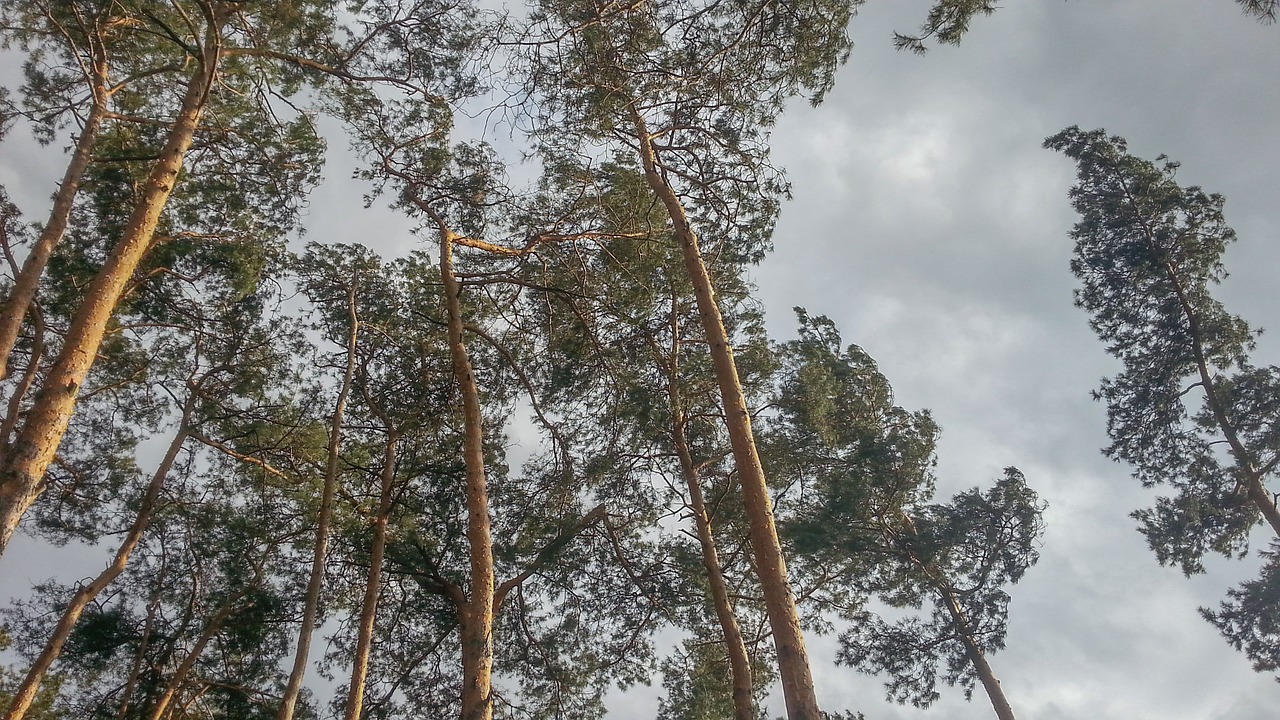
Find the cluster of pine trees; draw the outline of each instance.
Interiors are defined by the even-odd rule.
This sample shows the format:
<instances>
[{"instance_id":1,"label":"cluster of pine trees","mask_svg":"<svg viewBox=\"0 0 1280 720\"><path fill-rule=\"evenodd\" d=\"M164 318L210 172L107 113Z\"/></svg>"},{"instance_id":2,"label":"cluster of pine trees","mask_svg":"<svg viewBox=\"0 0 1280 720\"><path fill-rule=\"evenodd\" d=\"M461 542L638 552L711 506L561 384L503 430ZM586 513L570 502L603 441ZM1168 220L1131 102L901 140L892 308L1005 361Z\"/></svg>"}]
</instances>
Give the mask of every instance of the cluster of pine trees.
<instances>
[{"instance_id":1,"label":"cluster of pine trees","mask_svg":"<svg viewBox=\"0 0 1280 720\"><path fill-rule=\"evenodd\" d=\"M24 86L0 99L0 132L26 120L47 143L74 142L46 217L26 216L0 195L0 244L10 276L0 314L0 554L18 529L50 543L99 543L115 550L97 577L36 585L3 614L2 641L24 662L0 673L0 706L17 718L598 718L606 689L663 678L662 718L759 718L765 693L777 685L791 720L836 717L819 709L803 634L842 628L840 662L889 677L889 698L927 707L943 683L985 691L1000 719L1014 717L986 656L1004 646L1009 586L1036 561L1043 505L1018 471L946 500L934 497L936 427L928 413L900 408L875 362L825 318L797 310L798 340L770 341L746 271L766 254L787 183L768 158L768 129L791 100L820 101L851 48L846 32L857 0L546 0L499 13L459 0L166 0L11 0L0 12L5 41L26 59ZM1225 236L1205 241L1221 203L1196 191L1149 202L1138 183L1119 179L1137 211L1106 204L1088 182L1102 171L1146 173L1114 138L1070 130L1049 142L1081 163L1081 302L1132 369L1106 386L1117 456L1136 465L1144 482L1174 482L1188 498L1140 515L1159 557L1193 570L1204 551L1235 551L1261 515L1280 528L1264 481L1277 465L1273 371L1247 365L1249 331L1206 297ZM387 202L414 222L413 252L383 257L401 238L296 238L334 137L355 149L371 202ZM1258 634L1269 588L1246 586L1210 620L1254 656L1276 658L1274 637ZM995 10L993 1L939 0L904 49L959 40L973 17ZM1109 289L1117 273L1088 259L1107 252L1119 218L1143 228L1158 264L1121 249L1148 283ZM519 164L453 124L467 112L519 139ZM1156 415L1185 450L1176 461L1142 455ZM1208 409L1188 417L1179 383L1195 370ZM1144 350L1143 321L1183 344ZM1215 426L1231 445L1232 469L1216 466ZM873 612L886 606L927 609L890 622ZM1200 242L1185 261L1160 243ZM1126 292L1142 294L1161 309L1144 313ZM1225 475L1239 487L1206 491ZM1275 3L1245 3L1264 16Z\"/></svg>"}]
</instances>

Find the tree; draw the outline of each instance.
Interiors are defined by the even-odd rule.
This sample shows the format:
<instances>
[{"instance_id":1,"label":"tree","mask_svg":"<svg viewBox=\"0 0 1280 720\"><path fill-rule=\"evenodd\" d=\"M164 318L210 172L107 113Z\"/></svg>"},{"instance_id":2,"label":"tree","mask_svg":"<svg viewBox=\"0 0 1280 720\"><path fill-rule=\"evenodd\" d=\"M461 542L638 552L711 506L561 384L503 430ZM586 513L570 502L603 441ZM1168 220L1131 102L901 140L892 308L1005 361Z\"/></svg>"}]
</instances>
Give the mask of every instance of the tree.
<instances>
[{"instance_id":1,"label":"tree","mask_svg":"<svg viewBox=\"0 0 1280 720\"><path fill-rule=\"evenodd\" d=\"M1268 486L1280 461L1280 367L1255 367L1250 360L1256 332L1212 297L1209 289L1226 275L1220 257L1236 236L1223 217L1224 197L1176 183L1177 163L1161 156L1155 164L1129 154L1123 138L1072 127L1046 140L1046 147L1061 151L1078 163L1078 181L1071 191L1072 204L1082 217L1070 234L1077 244L1072 269L1083 283L1075 302L1092 315L1090 324L1125 368L1117 377L1105 379L1096 396L1107 403L1110 444L1103 452L1134 467L1135 477L1147 486L1168 485L1175 494L1133 514L1161 564L1178 564L1187 575L1203 572L1202 557L1211 551L1230 556L1247 552L1250 530L1263 521L1280 538L1280 511ZM1267 589L1274 572L1269 561L1262 580L1242 586L1220 612L1202 611L1233 644L1244 649L1259 669L1271 669L1267 642L1275 598Z\"/></svg>"},{"instance_id":2,"label":"tree","mask_svg":"<svg viewBox=\"0 0 1280 720\"><path fill-rule=\"evenodd\" d=\"M240 3L194 1L153 11L149 3L111 3L109 17L99 20L124 38L121 53L140 60L141 74L115 102L127 111L112 128L113 140L123 152L115 169L116 180L99 188L97 224L88 234L100 243L101 256L82 259L90 279L76 300L62 348L47 370L15 441L0 461L0 553L36 496L72 415L79 394L122 298L128 295L143 259L195 240L241 232L281 238L295 222L299 193L315 180L320 146L305 115L294 121L279 121L265 89L273 84L283 97L298 91L297 56L286 52L299 47L329 47L321 41L332 26L327 12L310 12L301 7L245 9ZM236 199L225 204L209 205L219 194L233 188ZM192 157L189 152L197 136L210 140ZM94 3L86 4L82 17L97 17ZM139 157L146 158L143 168L131 167ZM100 151L106 138L100 136L93 146ZM174 90L182 99L175 107L171 101Z\"/></svg>"},{"instance_id":3,"label":"tree","mask_svg":"<svg viewBox=\"0 0 1280 720\"><path fill-rule=\"evenodd\" d=\"M752 546L773 634L789 717L796 720L820 717L802 632L772 514L771 502L751 426L751 416L704 254L704 243L740 259L757 258L766 246L783 185L766 160L765 130L788 98L803 93L820 100L850 45L845 30L853 7L849 2L807 2L784 9L774 3L639 6L544 4L534 16L530 35L547 40L532 43L530 87L542 98L537 136L551 155L580 138L589 143L608 141L637 158L652 192L665 209L678 242L710 349L751 532Z\"/></svg>"},{"instance_id":4,"label":"tree","mask_svg":"<svg viewBox=\"0 0 1280 720\"><path fill-rule=\"evenodd\" d=\"M892 388L868 354L854 344L842 350L840 333L829 319L799 310L800 338L778 345L781 366L774 404L779 412L766 428L764 448L771 474L781 486L779 508L784 534L792 549L798 583L810 586L801 596L819 608L845 616L852 624L840 637L839 661L868 673L889 672L888 698L925 707L937 699L938 665L945 663L944 681L964 686L967 698L980 680L1001 720L1012 720L1013 714L986 657L1003 647L1009 597L1003 586L1016 582L1036 560L1043 507L1018 471L1010 467L991 489L962 492L947 504L927 504L933 493L934 449L938 430L927 412L909 412L893 404ZM870 595L896 607L919 607L927 600L934 608L929 621L909 617L889 624L863 606Z\"/></svg>"},{"instance_id":5,"label":"tree","mask_svg":"<svg viewBox=\"0 0 1280 720\"><path fill-rule=\"evenodd\" d=\"M924 708L935 700L939 666L946 662L942 679L950 685L962 685L967 699L980 681L1000 720L1013 720L1014 714L987 657L1005 646L1009 596L1003 586L1017 582L1038 557L1037 544L1043 531L1042 505L1016 468L1010 469L986 492L976 488L959 494L948 504L923 506L911 514L903 513L886 525L884 541L890 567L883 571L884 585L876 590L894 606L919 606L926 597L934 607L929 621L909 618L890 624L867 612L841 638L840 661L866 672L888 671L891 676L888 697Z\"/></svg>"}]
</instances>

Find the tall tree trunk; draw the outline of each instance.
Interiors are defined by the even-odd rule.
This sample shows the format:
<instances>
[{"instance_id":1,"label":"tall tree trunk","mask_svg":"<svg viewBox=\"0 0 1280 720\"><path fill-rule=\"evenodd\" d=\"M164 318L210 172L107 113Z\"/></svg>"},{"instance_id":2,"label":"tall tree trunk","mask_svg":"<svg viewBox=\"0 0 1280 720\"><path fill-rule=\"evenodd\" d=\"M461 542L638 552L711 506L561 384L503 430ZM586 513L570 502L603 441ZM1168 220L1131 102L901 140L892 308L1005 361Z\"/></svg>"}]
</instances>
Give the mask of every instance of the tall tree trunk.
<instances>
[{"instance_id":1,"label":"tall tree trunk","mask_svg":"<svg viewBox=\"0 0 1280 720\"><path fill-rule=\"evenodd\" d=\"M756 718L753 696L753 684L750 659L734 610L730 602L728 590L719 558L701 486L700 474L693 462L684 429L685 418L683 411L676 409L678 399L672 390L673 416L673 439L689 492L691 510L693 514L712 601L722 633L730 665L732 684L732 697L737 720L752 720Z\"/></svg>"},{"instance_id":2,"label":"tall tree trunk","mask_svg":"<svg viewBox=\"0 0 1280 720\"><path fill-rule=\"evenodd\" d=\"M4 720L20 720L25 717L47 671L58 656L87 605L124 571L129 557L139 542L149 522L161 489L185 441L194 403L194 393L186 401L178 430L145 491L135 519L111 562L95 579L75 593L47 642L14 695Z\"/></svg>"},{"instance_id":3,"label":"tall tree trunk","mask_svg":"<svg viewBox=\"0 0 1280 720\"><path fill-rule=\"evenodd\" d=\"M1253 455L1244 445L1235 426L1229 419L1219 396L1216 380L1210 370L1205 351L1206 344L1198 317L1180 278L1177 267L1172 261L1165 261L1164 266L1166 276L1174 289L1185 319L1191 340L1201 387L1214 419L1227 443L1238 467L1244 476L1243 484L1247 496L1272 529L1274 535L1280 538L1280 509L1263 483L1264 471L1259 469L1258 464ZM1146 230L1147 243L1156 252L1163 252L1150 230Z\"/></svg>"},{"instance_id":4,"label":"tall tree trunk","mask_svg":"<svg viewBox=\"0 0 1280 720\"><path fill-rule=\"evenodd\" d=\"M720 627L730 665L733 702L736 720L754 720L756 716L753 698L753 683L750 658L729 595L701 485L700 470L694 462L686 431L687 417L677 382L679 372L681 343L678 320L678 302L674 301L671 315L672 345L666 363L668 394L672 420L671 437L689 493L689 506L693 515L714 610Z\"/></svg>"},{"instance_id":5,"label":"tall tree trunk","mask_svg":"<svg viewBox=\"0 0 1280 720\"><path fill-rule=\"evenodd\" d=\"M309 661L310 646L316 623L326 561L330 527L337 484L341 430L346 406L354 377L359 324L356 308L356 282L354 278L347 297L350 326L346 349L347 357L342 384L330 424L324 484L318 514L312 563L293 665L277 716L277 720L292 720Z\"/></svg>"},{"instance_id":6,"label":"tall tree trunk","mask_svg":"<svg viewBox=\"0 0 1280 720\"><path fill-rule=\"evenodd\" d=\"M633 103L630 110L646 181L666 208L682 251L686 271L692 284L699 314L710 350L749 525L750 539L776 649L783 693L789 720L817 720L821 717L796 604L788 582L785 563L775 525L766 479L755 444L750 415L721 313L718 307L713 286L698 246L697 236L676 193L659 169L655 148L643 119Z\"/></svg>"},{"instance_id":7,"label":"tall tree trunk","mask_svg":"<svg viewBox=\"0 0 1280 720\"><path fill-rule=\"evenodd\" d=\"M465 496L468 522L466 532L470 556L470 591L466 603L459 608L459 616L463 677L461 719L466 720L492 720L492 693L491 680L494 644L493 636L495 580L483 442L482 414L477 384L463 337L464 326L460 302L461 287L453 271L452 248L456 235L437 219L440 229L441 253L441 273L444 289L453 372L462 396L465 428L463 451L466 470Z\"/></svg>"},{"instance_id":8,"label":"tall tree trunk","mask_svg":"<svg viewBox=\"0 0 1280 720\"><path fill-rule=\"evenodd\" d=\"M381 587L382 566L386 547L387 527L392 506L395 471L397 434L389 428L384 453L384 464L381 475L379 503L374 517L370 562L359 623L352 671L344 713L344 720L358 720L361 715L378 601Z\"/></svg>"},{"instance_id":9,"label":"tall tree trunk","mask_svg":"<svg viewBox=\"0 0 1280 720\"><path fill-rule=\"evenodd\" d=\"M964 645L968 656L991 702L999 720L1016 720L1011 706L1003 691L1001 686L974 635L968 621L951 588L935 578L935 589L941 593L958 631L959 638Z\"/></svg>"},{"instance_id":10,"label":"tall tree trunk","mask_svg":"<svg viewBox=\"0 0 1280 720\"><path fill-rule=\"evenodd\" d=\"M44 474L55 455L71 418L79 391L96 356L117 303L140 261L149 252L160 216L173 190L213 84L220 53L221 9L209 21L197 71L191 76L174 124L120 238L98 274L92 279L67 331L64 347L48 372L21 431L7 456L0 461L0 555L6 547L24 514L43 489Z\"/></svg>"},{"instance_id":11,"label":"tall tree trunk","mask_svg":"<svg viewBox=\"0 0 1280 720\"><path fill-rule=\"evenodd\" d=\"M64 235L83 175L90 162L101 124L107 110L107 67L104 55L95 44L91 83L91 104L72 155L53 201L48 220L16 276L8 296L0 307L0 379L8 376L8 362L26 314L34 300L41 278L53 251Z\"/></svg>"}]
</instances>

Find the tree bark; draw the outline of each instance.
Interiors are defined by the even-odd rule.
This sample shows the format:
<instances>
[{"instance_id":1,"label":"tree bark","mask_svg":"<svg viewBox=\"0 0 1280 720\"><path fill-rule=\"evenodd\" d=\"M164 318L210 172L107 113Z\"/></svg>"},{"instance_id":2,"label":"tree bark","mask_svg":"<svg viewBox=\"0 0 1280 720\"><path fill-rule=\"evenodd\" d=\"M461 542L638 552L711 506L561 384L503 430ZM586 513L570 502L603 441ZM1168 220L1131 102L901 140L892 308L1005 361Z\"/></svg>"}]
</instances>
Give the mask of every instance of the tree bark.
<instances>
[{"instance_id":1,"label":"tree bark","mask_svg":"<svg viewBox=\"0 0 1280 720\"><path fill-rule=\"evenodd\" d=\"M190 147L215 77L220 51L221 10L217 10L209 23L198 67L189 80L181 106L165 144L116 246L88 287L84 299L71 320L63 348L48 373L18 437L7 456L0 461L0 555L4 551L22 516L42 491L45 471L52 461L68 425L80 389L100 347L116 305L140 261L151 248L157 223L178 179L186 152Z\"/></svg>"},{"instance_id":2,"label":"tree bark","mask_svg":"<svg viewBox=\"0 0 1280 720\"><path fill-rule=\"evenodd\" d=\"M359 324L355 301L356 283L354 278L347 297L350 326L346 349L347 355L343 380L331 419L324 482L317 522L312 563L294 660L289 679L276 716L278 720L292 720L309 661L310 646L316 623L320 596L323 584L330 527L337 484L341 430L346 406L354 377Z\"/></svg>"},{"instance_id":3,"label":"tree bark","mask_svg":"<svg viewBox=\"0 0 1280 720\"><path fill-rule=\"evenodd\" d=\"M58 656L87 605L124 571L131 553L135 549L148 525L163 485L187 438L187 429L194 404L194 393L187 400L178 430L153 476L144 494L135 519L110 564L92 581L77 591L55 627L54 631L13 696L4 720L20 720L25 717L47 671Z\"/></svg>"},{"instance_id":4,"label":"tree bark","mask_svg":"<svg viewBox=\"0 0 1280 720\"><path fill-rule=\"evenodd\" d=\"M53 201L48 220L26 258L10 292L0 309L0 379L8 376L8 361L27 313L35 297L41 278L53 251L64 235L83 175L91 160L92 154L107 108L107 67L105 55L99 48L95 48L90 84L91 104L72 155Z\"/></svg>"},{"instance_id":5,"label":"tree bark","mask_svg":"<svg viewBox=\"0 0 1280 720\"><path fill-rule=\"evenodd\" d=\"M749 525L750 539L776 649L783 692L789 720L817 720L821 717L796 604L788 582L785 563L775 525L766 479L755 444L750 415L723 320L715 296L714 288L698 246L697 236L676 193L659 169L655 148L643 119L633 104L630 110L646 181L667 209L681 249L686 271L693 286L698 311L710 350Z\"/></svg>"},{"instance_id":6,"label":"tree bark","mask_svg":"<svg viewBox=\"0 0 1280 720\"><path fill-rule=\"evenodd\" d=\"M397 437L394 431L389 430L384 451L384 464L381 474L379 503L374 518L370 562L359 623L353 667L344 712L344 720L356 720L360 718L363 706L364 689L371 651L372 640L381 585L382 566L386 547L387 526L392 506L392 496L394 485Z\"/></svg>"},{"instance_id":7,"label":"tree bark","mask_svg":"<svg viewBox=\"0 0 1280 720\"><path fill-rule=\"evenodd\" d=\"M702 490L699 473L693 462L684 429L684 413L676 408L678 399L672 390L673 416L673 440L689 492L691 510L694 518L710 592L717 619L722 631L731 671L733 703L737 720L754 720L756 716L753 698L753 684L750 659L734 610L730 602L728 590L718 555Z\"/></svg>"},{"instance_id":8,"label":"tree bark","mask_svg":"<svg viewBox=\"0 0 1280 720\"><path fill-rule=\"evenodd\" d=\"M463 450L466 473L465 495L468 521L466 533L470 555L470 592L466 602L458 611L460 628L463 677L461 719L466 720L492 720L493 623L494 619L495 578L483 444L483 420L478 388L463 336L464 327L460 302L461 287L453 271L452 248L456 235L437 219L440 228L441 254L441 270L448 324L448 335L454 375L461 392L465 425Z\"/></svg>"},{"instance_id":9,"label":"tree bark","mask_svg":"<svg viewBox=\"0 0 1280 720\"><path fill-rule=\"evenodd\" d=\"M737 720L752 720L756 718L753 694L753 682L750 658L729 595L701 485L700 473L690 450L686 429L687 417L677 382L680 359L681 341L678 330L678 303L674 301L671 315L672 345L666 362L668 398L672 418L671 437L689 493L689 507L693 515L712 602L722 633L731 672L732 699Z\"/></svg>"}]
</instances>

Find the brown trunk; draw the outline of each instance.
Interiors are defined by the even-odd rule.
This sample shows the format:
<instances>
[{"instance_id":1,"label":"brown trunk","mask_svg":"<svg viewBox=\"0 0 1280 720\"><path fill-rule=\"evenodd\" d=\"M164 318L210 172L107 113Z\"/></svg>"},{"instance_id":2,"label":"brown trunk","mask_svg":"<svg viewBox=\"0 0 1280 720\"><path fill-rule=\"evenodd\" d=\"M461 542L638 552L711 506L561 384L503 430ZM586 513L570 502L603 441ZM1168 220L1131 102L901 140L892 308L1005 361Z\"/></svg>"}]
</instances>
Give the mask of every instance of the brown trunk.
<instances>
[{"instance_id":1,"label":"brown trunk","mask_svg":"<svg viewBox=\"0 0 1280 720\"><path fill-rule=\"evenodd\" d=\"M165 569L163 564L158 575L155 579L156 585L147 609L147 614L142 635L134 656L133 663L119 703L116 715L116 720L125 720L131 705L134 693L142 674L147 652L149 648L154 630L161 597L161 590L164 586Z\"/></svg>"},{"instance_id":2,"label":"brown trunk","mask_svg":"<svg viewBox=\"0 0 1280 720\"><path fill-rule=\"evenodd\" d=\"M1235 426L1231 423L1219 398L1215 383L1204 352L1204 344L1198 319L1178 275L1176 266L1170 262L1165 262L1166 275L1174 288L1187 323L1193 346L1200 383L1208 404L1221 433L1227 441L1238 467L1246 477L1243 483L1248 497L1271 527L1275 536L1280 537L1280 510L1262 482L1263 472L1259 470L1256 461L1240 439ZM1154 249L1158 247L1148 231L1148 241Z\"/></svg>"},{"instance_id":3,"label":"brown trunk","mask_svg":"<svg viewBox=\"0 0 1280 720\"><path fill-rule=\"evenodd\" d=\"M453 270L452 247L455 234L440 223L441 269L448 323L448 334L454 374L462 395L465 427L463 452L466 471L465 493L468 523L466 532L470 555L470 592L465 605L459 608L460 635L463 675L461 719L466 720L490 720L492 716L491 678L493 662L493 632L495 583L486 476L484 460L482 414L477 384L464 341L460 297L461 289Z\"/></svg>"},{"instance_id":4,"label":"brown trunk","mask_svg":"<svg viewBox=\"0 0 1280 720\"><path fill-rule=\"evenodd\" d=\"M389 430L384 455L384 466L382 470L379 502L374 518L370 562L359 623L353 666L344 713L344 720L357 720L361 715L379 594L383 561L385 552L388 520L391 511L395 472L397 434Z\"/></svg>"},{"instance_id":5,"label":"brown trunk","mask_svg":"<svg viewBox=\"0 0 1280 720\"><path fill-rule=\"evenodd\" d=\"M350 327L346 348L347 356L343 380L331 420L324 483L317 522L312 563L304 605L303 614L293 666L277 715L277 720L292 720L308 664L311 640L317 620L319 601L323 583L332 511L337 484L341 430L346 404L354 377L356 359L355 355L359 329L359 324L355 301L356 286L354 279L347 296Z\"/></svg>"},{"instance_id":6,"label":"brown trunk","mask_svg":"<svg viewBox=\"0 0 1280 720\"><path fill-rule=\"evenodd\" d=\"M221 629L226 620L238 609L237 605L246 593L242 592L236 594L224 605L219 610L202 631L195 644L182 661L149 715L149 720L161 720L167 712L173 700L208 644Z\"/></svg>"},{"instance_id":7,"label":"brown trunk","mask_svg":"<svg viewBox=\"0 0 1280 720\"><path fill-rule=\"evenodd\" d=\"M186 403L179 428L145 492L136 517L110 564L92 581L75 593L47 642L14 695L4 720L20 720L25 717L47 671L58 656L85 608L94 598L123 572L131 553L136 547L147 527L163 484L187 437L187 427L194 402L194 395Z\"/></svg>"},{"instance_id":8,"label":"brown trunk","mask_svg":"<svg viewBox=\"0 0 1280 720\"><path fill-rule=\"evenodd\" d=\"M674 190L660 172L654 146L643 119L633 105L631 112L647 182L666 208L682 252L687 273L692 284L699 314L710 350L749 525L750 539L776 649L783 693L789 720L820 720L820 713L795 600L788 582L785 564L775 525L766 480L755 444L750 415L712 283L698 246L697 237Z\"/></svg>"},{"instance_id":9,"label":"brown trunk","mask_svg":"<svg viewBox=\"0 0 1280 720\"><path fill-rule=\"evenodd\" d=\"M940 592L956 625L959 637L966 649L967 654L991 702L999 720L1016 720L1010 704L1003 692L1002 688L983 652L973 635L971 628L950 587L935 580L935 589Z\"/></svg>"},{"instance_id":10,"label":"brown trunk","mask_svg":"<svg viewBox=\"0 0 1280 720\"><path fill-rule=\"evenodd\" d=\"M700 483L699 473L693 462L684 429L684 413L676 409L673 418L673 439L686 481L690 499L690 508L693 514L712 601L723 636L730 665L732 684L732 697L737 720L754 720L756 716L753 699L753 683L749 655L732 606L716 547ZM677 407L676 393L671 391L673 408Z\"/></svg>"},{"instance_id":11,"label":"brown trunk","mask_svg":"<svg viewBox=\"0 0 1280 720\"><path fill-rule=\"evenodd\" d=\"M700 471L694 462L686 431L687 418L677 383L680 365L679 304L674 299L671 315L672 343L666 364L669 400L672 416L672 440L689 493L689 506L693 516L714 609L721 629L730 665L733 703L737 720L754 720L756 716L754 705L752 673L750 659L729 595L701 485Z\"/></svg>"},{"instance_id":12,"label":"brown trunk","mask_svg":"<svg viewBox=\"0 0 1280 720\"><path fill-rule=\"evenodd\" d=\"M53 201L49 218L14 279L14 285L0 309L0 379L8 376L8 359L15 344L24 319L34 299L42 276L49 259L65 232L82 177L91 159L92 153L107 107L107 69L105 60L98 51L92 69L91 89L92 101L73 153Z\"/></svg>"},{"instance_id":13,"label":"brown trunk","mask_svg":"<svg viewBox=\"0 0 1280 720\"><path fill-rule=\"evenodd\" d=\"M4 551L22 516L42 491L45 471L52 461L72 415L79 390L96 356L115 308L136 267L149 250L162 211L176 183L186 153L191 144L215 74L219 53L220 16L208 26L199 68L190 79L177 117L139 200L134 207L120 239L96 276L90 283L66 333L66 343L48 373L18 437L7 456L0 463L0 555Z\"/></svg>"}]
</instances>

